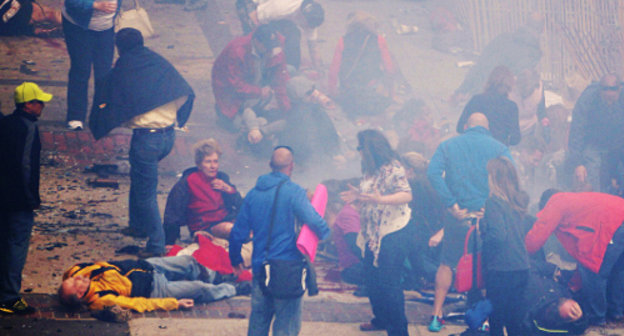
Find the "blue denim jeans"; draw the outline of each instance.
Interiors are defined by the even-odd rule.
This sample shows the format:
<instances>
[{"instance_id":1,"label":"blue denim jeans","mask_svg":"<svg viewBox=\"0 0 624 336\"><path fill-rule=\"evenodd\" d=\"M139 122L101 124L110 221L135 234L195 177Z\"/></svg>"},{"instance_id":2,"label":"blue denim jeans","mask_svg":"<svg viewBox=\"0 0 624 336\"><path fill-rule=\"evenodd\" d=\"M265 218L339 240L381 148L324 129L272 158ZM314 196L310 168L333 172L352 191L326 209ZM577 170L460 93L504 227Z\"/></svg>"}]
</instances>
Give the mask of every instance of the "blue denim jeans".
<instances>
[{"instance_id":1,"label":"blue denim jeans","mask_svg":"<svg viewBox=\"0 0 624 336\"><path fill-rule=\"evenodd\" d=\"M303 297L292 299L275 299L269 296L265 296L261 289L259 281L254 277L252 282L251 305L251 311L248 329L248 336L267 336L274 316L275 318L273 325L273 336L291 336L298 335L301 328L301 317Z\"/></svg>"},{"instance_id":2,"label":"blue denim jeans","mask_svg":"<svg viewBox=\"0 0 624 336\"><path fill-rule=\"evenodd\" d=\"M76 120L85 122L86 118L88 103L88 84L91 73L91 69L93 66L95 88L96 92L99 89L100 81L108 72L111 69L114 55L114 32L113 28L103 31L94 31L82 28L70 22L63 17L63 28L67 49L70 59L70 67L68 79L67 96L67 121Z\"/></svg>"},{"instance_id":3,"label":"blue denim jeans","mask_svg":"<svg viewBox=\"0 0 624 336\"><path fill-rule=\"evenodd\" d=\"M165 253L165 239L162 221L157 201L158 169L158 162L168 155L172 148L175 140L175 132L171 129L162 133L133 132L129 154L129 158L131 167L130 172L129 219L129 226L136 231L145 233L148 237L146 251L156 253Z\"/></svg>"},{"instance_id":4,"label":"blue denim jeans","mask_svg":"<svg viewBox=\"0 0 624 336\"><path fill-rule=\"evenodd\" d=\"M604 321L608 313L612 317L624 315L624 222L613 236L612 240L613 244L609 244L605 253L601 267L598 274L591 271L580 264L578 269L581 276L582 284L582 288L579 293L581 303L584 313L589 319L590 323L598 323Z\"/></svg>"},{"instance_id":5,"label":"blue denim jeans","mask_svg":"<svg viewBox=\"0 0 624 336\"><path fill-rule=\"evenodd\" d=\"M0 302L5 302L14 300L20 297L19 293L21 288L22 272L26 260L34 219L34 213L31 211L20 211L10 212L0 211Z\"/></svg>"},{"instance_id":6,"label":"blue denim jeans","mask_svg":"<svg viewBox=\"0 0 624 336\"><path fill-rule=\"evenodd\" d=\"M198 280L203 268L207 271L209 280L213 281L215 277L216 272L208 269L201 265L191 256L180 256L146 259L154 268L154 277L153 288L150 297L157 298L174 297L178 299L188 298L192 299L196 302L210 302L234 296L237 292L233 284L223 283L216 285Z\"/></svg>"}]
</instances>

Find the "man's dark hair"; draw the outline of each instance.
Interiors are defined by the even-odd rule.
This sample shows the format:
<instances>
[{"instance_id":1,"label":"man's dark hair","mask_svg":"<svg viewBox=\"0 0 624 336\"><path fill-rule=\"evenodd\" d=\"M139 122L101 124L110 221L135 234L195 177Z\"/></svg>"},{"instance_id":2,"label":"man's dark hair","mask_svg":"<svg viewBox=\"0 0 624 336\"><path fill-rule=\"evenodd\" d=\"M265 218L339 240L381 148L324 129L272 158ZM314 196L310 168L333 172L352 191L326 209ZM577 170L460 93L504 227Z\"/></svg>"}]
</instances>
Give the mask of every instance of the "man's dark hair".
<instances>
[{"instance_id":1,"label":"man's dark hair","mask_svg":"<svg viewBox=\"0 0 624 336\"><path fill-rule=\"evenodd\" d=\"M267 50L271 50L279 45L279 41L277 35L275 27L271 24L264 24L257 27L253 34L253 38L262 44Z\"/></svg>"},{"instance_id":2,"label":"man's dark hair","mask_svg":"<svg viewBox=\"0 0 624 336\"><path fill-rule=\"evenodd\" d=\"M551 188L546 190L545 190L542 194L540 198L539 205L539 210L541 211L546 205L550 199L553 195L558 193L562 191L555 188Z\"/></svg>"},{"instance_id":3,"label":"man's dark hair","mask_svg":"<svg viewBox=\"0 0 624 336\"><path fill-rule=\"evenodd\" d=\"M143 46L144 44L143 36L139 30L132 28L123 28L117 32L115 37L115 41L118 51L120 55L136 47Z\"/></svg>"},{"instance_id":4,"label":"man's dark hair","mask_svg":"<svg viewBox=\"0 0 624 336\"><path fill-rule=\"evenodd\" d=\"M362 159L361 163L362 173L366 175L372 175L376 173L379 168L395 159L399 159L399 155L393 150L385 136L379 131L371 129L361 131L357 134L358 142L358 149L361 153Z\"/></svg>"},{"instance_id":5,"label":"man's dark hair","mask_svg":"<svg viewBox=\"0 0 624 336\"><path fill-rule=\"evenodd\" d=\"M315 28L321 25L324 21L324 10L320 4L311 0L307 0L302 3L301 7L301 11L306 21L311 28Z\"/></svg>"}]
</instances>

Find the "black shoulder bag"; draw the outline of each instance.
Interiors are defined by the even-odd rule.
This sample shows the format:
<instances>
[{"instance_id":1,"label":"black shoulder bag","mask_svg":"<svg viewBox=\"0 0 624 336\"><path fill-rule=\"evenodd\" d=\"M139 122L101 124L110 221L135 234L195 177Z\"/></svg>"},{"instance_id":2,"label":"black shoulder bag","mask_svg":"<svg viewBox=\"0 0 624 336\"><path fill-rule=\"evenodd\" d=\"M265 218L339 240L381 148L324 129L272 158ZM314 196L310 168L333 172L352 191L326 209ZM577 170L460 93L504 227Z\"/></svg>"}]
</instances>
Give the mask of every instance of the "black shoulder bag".
<instances>
[{"instance_id":1,"label":"black shoulder bag","mask_svg":"<svg viewBox=\"0 0 624 336\"><path fill-rule=\"evenodd\" d=\"M305 293L306 285L307 272L305 259L303 258L292 260L268 259L268 253L271 242L273 226L274 226L276 206L280 188L285 181L284 179L277 187L271 211L270 220L270 224L265 252L265 260L262 266L262 270L259 275L262 290L265 295L273 297L277 299L288 299L299 298Z\"/></svg>"}]
</instances>

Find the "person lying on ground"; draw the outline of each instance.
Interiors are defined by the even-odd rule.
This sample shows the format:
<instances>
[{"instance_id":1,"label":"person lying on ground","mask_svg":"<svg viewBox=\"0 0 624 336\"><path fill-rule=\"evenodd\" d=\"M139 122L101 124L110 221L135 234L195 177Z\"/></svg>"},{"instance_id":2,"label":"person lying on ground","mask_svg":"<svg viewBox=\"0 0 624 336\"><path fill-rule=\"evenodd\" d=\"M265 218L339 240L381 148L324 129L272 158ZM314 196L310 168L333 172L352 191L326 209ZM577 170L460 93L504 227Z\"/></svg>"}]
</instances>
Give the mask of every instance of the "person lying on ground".
<instances>
[{"instance_id":1,"label":"person lying on ground","mask_svg":"<svg viewBox=\"0 0 624 336\"><path fill-rule=\"evenodd\" d=\"M248 295L251 288L249 282L225 282L236 278L221 275L216 272L201 265L191 256L177 256L173 257L151 258L143 260L130 260L76 264L65 272L58 294L61 303L70 308L76 308L84 304L91 310L99 310L115 305L140 312L158 310L172 310L193 307L195 302L206 303L238 295Z\"/></svg>"},{"instance_id":2,"label":"person lying on ground","mask_svg":"<svg viewBox=\"0 0 624 336\"><path fill-rule=\"evenodd\" d=\"M8 0L0 3L0 36L29 35L45 35L61 29L62 21L61 10L42 5L33 0Z\"/></svg>"}]
</instances>

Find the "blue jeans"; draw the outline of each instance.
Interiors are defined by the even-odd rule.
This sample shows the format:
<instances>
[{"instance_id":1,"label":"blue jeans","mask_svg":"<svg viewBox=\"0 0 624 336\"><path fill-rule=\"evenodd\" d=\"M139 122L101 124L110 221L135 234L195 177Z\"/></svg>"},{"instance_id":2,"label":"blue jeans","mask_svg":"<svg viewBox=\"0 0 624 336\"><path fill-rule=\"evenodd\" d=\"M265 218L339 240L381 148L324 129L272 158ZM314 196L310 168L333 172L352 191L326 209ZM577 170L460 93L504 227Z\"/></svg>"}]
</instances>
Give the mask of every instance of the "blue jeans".
<instances>
[{"instance_id":1,"label":"blue jeans","mask_svg":"<svg viewBox=\"0 0 624 336\"><path fill-rule=\"evenodd\" d=\"M404 264L414 237L414 226L408 224L403 228L395 232L386 235L382 239L376 268L373 263L374 259L373 252L367 248L365 252L364 263L364 272L367 276L365 281L368 290L370 302L374 316L372 324L387 330L388 335L408 335L408 324L405 312L404 296L401 281Z\"/></svg>"},{"instance_id":2,"label":"blue jeans","mask_svg":"<svg viewBox=\"0 0 624 336\"><path fill-rule=\"evenodd\" d=\"M137 232L145 233L149 237L146 247L146 251L156 253L165 253L165 236L157 200L158 170L158 162L168 155L172 148L175 140L175 130L171 129L161 133L133 132L129 155L129 159L131 167L130 172L129 219L129 226Z\"/></svg>"},{"instance_id":3,"label":"blue jeans","mask_svg":"<svg viewBox=\"0 0 624 336\"><path fill-rule=\"evenodd\" d=\"M578 268L582 282L582 288L579 293L584 315L589 318L590 323L596 323L604 321L607 315L615 317L624 316L624 224L613 234L612 243L608 245L598 274L593 272L579 264Z\"/></svg>"},{"instance_id":4,"label":"blue jeans","mask_svg":"<svg viewBox=\"0 0 624 336\"><path fill-rule=\"evenodd\" d=\"M5 302L12 301L20 297L19 293L21 288L22 272L26 260L34 219L34 213L31 211L18 211L12 212L0 211L0 302Z\"/></svg>"},{"instance_id":5,"label":"blue jeans","mask_svg":"<svg viewBox=\"0 0 624 336\"><path fill-rule=\"evenodd\" d=\"M174 297L178 299L188 298L198 302L211 302L236 295L236 289L232 284L224 283L216 285L199 280L202 269L205 269L208 275L208 280L214 281L216 272L208 269L201 265L191 256L180 256L146 259L154 268L154 277L153 288L150 297L157 298Z\"/></svg>"},{"instance_id":6,"label":"blue jeans","mask_svg":"<svg viewBox=\"0 0 624 336\"><path fill-rule=\"evenodd\" d=\"M114 31L112 28L104 31L94 31L82 28L70 22L63 16L63 28L67 49L70 59L70 68L68 77L67 100L67 121L76 120L85 122L86 118L88 103L88 84L91 73L91 69L93 66L95 88L96 92L99 88L101 79L111 70L114 53Z\"/></svg>"},{"instance_id":7,"label":"blue jeans","mask_svg":"<svg viewBox=\"0 0 624 336\"><path fill-rule=\"evenodd\" d=\"M261 289L259 281L254 277L252 283L251 306L251 311L248 329L248 336L264 336L268 335L273 317L276 317L273 326L273 336L291 336L298 335L301 328L301 317L303 297L292 299L275 299L269 296L265 296Z\"/></svg>"}]
</instances>

